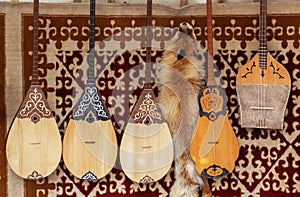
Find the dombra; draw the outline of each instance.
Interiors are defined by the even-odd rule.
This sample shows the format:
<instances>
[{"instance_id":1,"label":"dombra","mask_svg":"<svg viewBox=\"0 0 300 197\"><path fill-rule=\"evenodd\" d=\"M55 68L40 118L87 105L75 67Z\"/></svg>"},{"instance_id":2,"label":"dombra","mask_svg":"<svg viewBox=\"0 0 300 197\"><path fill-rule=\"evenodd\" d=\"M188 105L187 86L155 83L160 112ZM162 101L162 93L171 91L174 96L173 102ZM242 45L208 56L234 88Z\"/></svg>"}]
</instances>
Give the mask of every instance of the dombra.
<instances>
[{"instance_id":1,"label":"dombra","mask_svg":"<svg viewBox=\"0 0 300 197\"><path fill-rule=\"evenodd\" d=\"M123 170L127 176L127 177L136 182L141 183L149 183L154 182L162 178L169 170L172 164L173 158L173 143L169 128L163 116L157 100L151 86L151 46L151 35L152 7L152 0L147 0L147 33L146 62L146 69L145 74L146 78L144 88L137 101L130 116L129 121L125 129L120 146L120 160Z\"/></svg>"},{"instance_id":2,"label":"dombra","mask_svg":"<svg viewBox=\"0 0 300 197\"><path fill-rule=\"evenodd\" d=\"M75 176L81 179L91 180L100 179L110 172L114 166L117 156L118 147L115 132L108 112L102 100L99 92L95 83L94 70L94 40L95 0L90 0L90 37L89 44L90 50L88 62L89 66L88 73L88 81L82 95L73 112L73 115L68 124L65 134L63 144L63 158L67 168Z\"/></svg>"},{"instance_id":3,"label":"dombra","mask_svg":"<svg viewBox=\"0 0 300 197\"><path fill-rule=\"evenodd\" d=\"M212 56L213 47L212 26L212 4L211 0L207 0L207 31L208 55L207 59L208 65L208 69L207 86L202 89L198 95L199 113L198 121L190 145L190 152L192 160L195 162L197 172L202 175L208 178L219 178L227 175L233 171L239 152L239 146L231 125L228 119L228 113L226 108L227 98L224 90L216 84L214 77L214 72Z\"/></svg>"},{"instance_id":4,"label":"dombra","mask_svg":"<svg viewBox=\"0 0 300 197\"><path fill-rule=\"evenodd\" d=\"M10 129L7 139L6 148L6 154L9 166L19 176L26 179L41 179L51 174L57 167L61 158L62 146L60 134L55 119L49 106L46 98L39 84L38 77L38 20L39 2L38 0L34 0L34 15L33 60L33 69L31 85L18 111Z\"/></svg>"},{"instance_id":5,"label":"dombra","mask_svg":"<svg viewBox=\"0 0 300 197\"><path fill-rule=\"evenodd\" d=\"M282 129L283 127L284 115L291 87L291 80L288 71L271 56L267 49L266 27L267 7L267 0L261 0L259 22L260 20L259 43L259 52L246 64L238 72L236 79L236 87L241 114L241 126L247 128Z\"/></svg>"}]
</instances>

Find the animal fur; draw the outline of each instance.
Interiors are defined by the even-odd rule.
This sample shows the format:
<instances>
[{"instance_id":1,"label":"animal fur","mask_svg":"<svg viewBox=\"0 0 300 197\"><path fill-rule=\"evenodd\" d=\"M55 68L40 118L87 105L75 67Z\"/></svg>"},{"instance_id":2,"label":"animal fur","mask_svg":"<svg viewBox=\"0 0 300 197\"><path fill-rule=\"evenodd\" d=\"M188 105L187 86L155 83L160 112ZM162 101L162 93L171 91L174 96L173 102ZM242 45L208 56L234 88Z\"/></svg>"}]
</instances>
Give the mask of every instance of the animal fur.
<instances>
[{"instance_id":1,"label":"animal fur","mask_svg":"<svg viewBox=\"0 0 300 197\"><path fill-rule=\"evenodd\" d=\"M204 80L205 74L205 58L204 56L205 50L200 48L200 46L197 41L192 26L187 23L180 23L179 30L175 35L163 55L160 65L159 79L162 84L159 95L159 100L164 110L165 116L171 132L174 144L175 166L175 181L171 189L170 197L198 197L201 189L202 189L202 196L211 196L211 194L208 183L206 178L201 177L196 171L194 164L189 153L189 145L197 122L199 106L198 107L197 98L198 94L205 84Z\"/></svg>"}]
</instances>

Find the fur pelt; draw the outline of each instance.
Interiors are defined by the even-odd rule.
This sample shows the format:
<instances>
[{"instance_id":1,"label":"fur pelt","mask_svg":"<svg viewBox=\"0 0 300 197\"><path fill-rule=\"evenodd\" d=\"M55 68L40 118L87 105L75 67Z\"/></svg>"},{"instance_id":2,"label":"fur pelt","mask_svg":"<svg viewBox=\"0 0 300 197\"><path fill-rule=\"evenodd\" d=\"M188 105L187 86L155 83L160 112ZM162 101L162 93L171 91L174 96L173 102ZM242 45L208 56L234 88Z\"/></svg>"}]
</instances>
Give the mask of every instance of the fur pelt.
<instances>
[{"instance_id":1,"label":"fur pelt","mask_svg":"<svg viewBox=\"0 0 300 197\"><path fill-rule=\"evenodd\" d=\"M211 194L208 183L206 179L198 175L195 168L194 163L191 158L189 152L189 145L197 122L199 106L198 107L197 98L198 94L205 84L205 49L201 48L196 39L192 26L185 22L180 24L179 30L173 37L163 55L160 65L160 71L158 75L161 84L159 96L159 101L161 104L168 124L171 132L174 144L175 166L175 181L171 189L170 197L198 197L201 189L202 189L202 196L211 196Z\"/></svg>"}]
</instances>

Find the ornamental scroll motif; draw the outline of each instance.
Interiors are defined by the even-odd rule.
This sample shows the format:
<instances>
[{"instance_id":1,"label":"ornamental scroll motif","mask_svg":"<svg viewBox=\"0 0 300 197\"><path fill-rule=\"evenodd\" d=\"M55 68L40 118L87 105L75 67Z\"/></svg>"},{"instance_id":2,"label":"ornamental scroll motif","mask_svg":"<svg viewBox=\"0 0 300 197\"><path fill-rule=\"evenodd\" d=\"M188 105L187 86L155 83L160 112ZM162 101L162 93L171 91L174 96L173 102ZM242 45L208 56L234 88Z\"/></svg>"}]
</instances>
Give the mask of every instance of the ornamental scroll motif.
<instances>
[{"instance_id":1,"label":"ornamental scroll motif","mask_svg":"<svg viewBox=\"0 0 300 197\"><path fill-rule=\"evenodd\" d=\"M199 95L199 104L200 108L199 113L200 116L206 116L209 120L213 121L217 119L220 114L225 115L226 113L226 98L227 100L225 93L222 89L217 86L207 86Z\"/></svg>"},{"instance_id":2,"label":"ornamental scroll motif","mask_svg":"<svg viewBox=\"0 0 300 197\"><path fill-rule=\"evenodd\" d=\"M87 84L86 88L85 88L82 96L78 105L75 109L73 116L74 120L85 120L89 122L94 122L96 118L96 120L109 120L110 118L101 98L101 97L95 84L91 83L92 84Z\"/></svg>"},{"instance_id":3,"label":"ornamental scroll motif","mask_svg":"<svg viewBox=\"0 0 300 197\"><path fill-rule=\"evenodd\" d=\"M27 178L30 180L36 180L41 179L44 177L36 171L35 170L31 173L33 174L30 174Z\"/></svg>"},{"instance_id":4,"label":"ornamental scroll motif","mask_svg":"<svg viewBox=\"0 0 300 197\"><path fill-rule=\"evenodd\" d=\"M35 86L31 86L21 106L18 114L17 115L18 118L30 118L32 122L36 123L39 122L40 118L52 118L53 116L49 107L45 96L42 90L39 86L33 87Z\"/></svg>"},{"instance_id":5,"label":"ornamental scroll motif","mask_svg":"<svg viewBox=\"0 0 300 197\"><path fill-rule=\"evenodd\" d=\"M153 180L155 179L153 179L149 176L147 175L141 179L140 182L141 183L145 184L150 183L156 182Z\"/></svg>"},{"instance_id":6,"label":"ornamental scroll motif","mask_svg":"<svg viewBox=\"0 0 300 197\"><path fill-rule=\"evenodd\" d=\"M134 110L134 115L133 120L140 123L147 125L150 125L157 121L155 120L162 121L162 117L161 113L154 100L152 96L149 92L145 94L141 94L141 98L145 97L144 98L143 100L138 100L138 101L135 108L137 108L137 110Z\"/></svg>"},{"instance_id":7,"label":"ornamental scroll motif","mask_svg":"<svg viewBox=\"0 0 300 197\"><path fill-rule=\"evenodd\" d=\"M93 180L97 180L97 176L90 171L89 171L84 175L82 177L83 180L88 180L92 181Z\"/></svg>"}]
</instances>

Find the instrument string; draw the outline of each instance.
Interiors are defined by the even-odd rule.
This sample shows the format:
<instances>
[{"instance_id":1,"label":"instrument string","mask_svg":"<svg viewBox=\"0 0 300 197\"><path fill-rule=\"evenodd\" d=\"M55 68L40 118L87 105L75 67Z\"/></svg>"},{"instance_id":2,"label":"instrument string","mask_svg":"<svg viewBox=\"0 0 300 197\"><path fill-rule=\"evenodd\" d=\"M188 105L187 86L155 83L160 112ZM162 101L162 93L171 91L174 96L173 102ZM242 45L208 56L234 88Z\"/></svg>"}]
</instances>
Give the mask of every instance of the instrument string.
<instances>
[{"instance_id":1,"label":"instrument string","mask_svg":"<svg viewBox=\"0 0 300 197\"><path fill-rule=\"evenodd\" d=\"M39 0L34 0L34 27L33 54L33 71L31 85L39 85L38 78L38 29L39 11ZM37 169L41 169L41 158L37 158L42 156L41 148L39 147L35 147L39 149L39 151L33 151L33 157L34 157L32 165L37 167ZM42 133L42 131L39 131L37 134L35 131L33 142L37 142L41 140L37 135ZM36 173L40 173L42 172L38 172ZM35 163L38 162L38 164ZM38 137L38 141L37 139Z\"/></svg>"},{"instance_id":2,"label":"instrument string","mask_svg":"<svg viewBox=\"0 0 300 197\"><path fill-rule=\"evenodd\" d=\"M145 73L146 73L145 76L145 88L150 89L152 89L151 80L151 68L152 70L151 57L152 31L151 27L152 19L152 0L147 0L147 16L146 43L146 61L145 68L146 66ZM151 150L150 152L146 150L146 148L143 148L144 161L153 167L154 165L154 158L153 153ZM143 146L149 146L148 142L150 142L144 138L146 138L147 137L142 138L144 139ZM143 131L148 132L148 128ZM144 133L144 136L149 136Z\"/></svg>"},{"instance_id":3,"label":"instrument string","mask_svg":"<svg viewBox=\"0 0 300 197\"><path fill-rule=\"evenodd\" d=\"M263 1L262 6L262 12L263 10L262 19L262 24L263 32L262 30L263 38L263 47L262 49L263 53L262 59L263 65L263 69L265 72L267 72L267 49L266 30L266 1L268 0L261 0ZM262 76L263 82L263 87L262 85L263 91L263 107L263 122L262 120L263 127L265 127L266 113L266 108L265 110L266 104L266 85L265 83L267 75L266 77L266 74L268 73L265 73L265 75L263 78Z\"/></svg>"},{"instance_id":4,"label":"instrument string","mask_svg":"<svg viewBox=\"0 0 300 197\"><path fill-rule=\"evenodd\" d=\"M212 15L212 2L211 0L207 0L207 37L208 51L207 55L208 69L208 80L207 84L211 86L216 84L214 76L214 70L213 51L213 34ZM212 134L211 134L213 141L211 142L213 147L213 162L215 165L216 161L215 160L217 155L216 154L216 149L217 143L216 134L215 132L217 131L216 126L215 124L212 124L213 128L212 129ZM214 92L210 92L211 98Z\"/></svg>"},{"instance_id":5,"label":"instrument string","mask_svg":"<svg viewBox=\"0 0 300 197\"><path fill-rule=\"evenodd\" d=\"M260 73L257 75L259 78L259 86L258 84L259 90L258 94L259 96L259 126L261 129L262 125L262 92L262 71L263 73L262 66L262 43L263 35L262 12L262 4L260 4L260 15L259 19L260 19L259 23L260 27L259 28L259 40L260 44L259 49L259 69Z\"/></svg>"},{"instance_id":6,"label":"instrument string","mask_svg":"<svg viewBox=\"0 0 300 197\"><path fill-rule=\"evenodd\" d=\"M95 53L94 49L95 41L95 4L95 0L90 0L90 40L89 44L90 50L91 55L89 59L89 69L88 74L89 74L88 78L89 82L91 82L95 81L94 64L94 57ZM94 166L90 167L91 168L87 170L95 170L95 172L93 172L91 173L96 173L97 163L98 161L97 157L98 159L99 154L97 154L98 151L100 151L99 148L97 152L96 151L97 158L93 158ZM98 138L94 138L94 136L93 134L92 139L96 139ZM97 132L92 132L92 134L96 133ZM98 174L94 174L97 176L98 178ZM98 119L95 116L96 120ZM94 151L94 148L91 149ZM90 155L94 156L93 154ZM92 79L93 81L90 80Z\"/></svg>"},{"instance_id":7,"label":"instrument string","mask_svg":"<svg viewBox=\"0 0 300 197\"><path fill-rule=\"evenodd\" d=\"M265 107L266 105L266 86L265 81L266 81L267 62L267 53L266 26L266 0L261 0L260 3L259 27L259 67L258 69L260 73L258 73L257 77L259 77L258 92L258 98L259 104L258 102L259 112L259 127L261 128L265 127L266 111Z\"/></svg>"}]
</instances>

